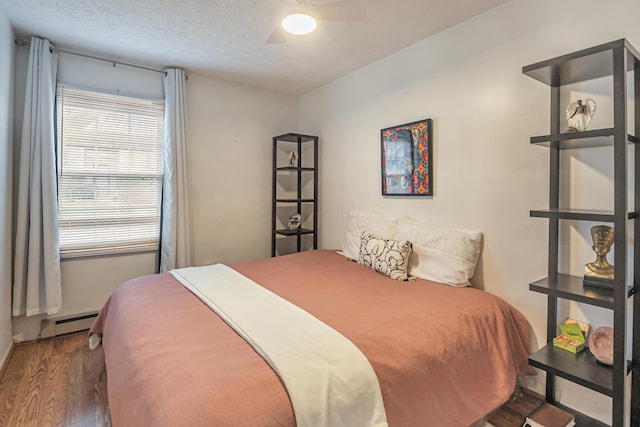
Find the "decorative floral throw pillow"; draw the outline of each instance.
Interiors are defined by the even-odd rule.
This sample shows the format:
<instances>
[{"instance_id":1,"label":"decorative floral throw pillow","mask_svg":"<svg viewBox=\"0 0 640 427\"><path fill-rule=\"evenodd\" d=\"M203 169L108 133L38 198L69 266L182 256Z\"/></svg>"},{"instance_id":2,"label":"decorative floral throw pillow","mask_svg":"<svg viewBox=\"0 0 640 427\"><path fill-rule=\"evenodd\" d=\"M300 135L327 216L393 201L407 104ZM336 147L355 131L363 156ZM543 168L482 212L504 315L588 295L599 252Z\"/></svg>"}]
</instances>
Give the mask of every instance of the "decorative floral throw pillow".
<instances>
[{"instance_id":1,"label":"decorative floral throw pillow","mask_svg":"<svg viewBox=\"0 0 640 427\"><path fill-rule=\"evenodd\" d=\"M364 230L361 234L361 241L358 262L363 265L387 276L395 280L407 280L408 276L407 271L409 259L413 244L409 241L404 241L379 238Z\"/></svg>"}]
</instances>

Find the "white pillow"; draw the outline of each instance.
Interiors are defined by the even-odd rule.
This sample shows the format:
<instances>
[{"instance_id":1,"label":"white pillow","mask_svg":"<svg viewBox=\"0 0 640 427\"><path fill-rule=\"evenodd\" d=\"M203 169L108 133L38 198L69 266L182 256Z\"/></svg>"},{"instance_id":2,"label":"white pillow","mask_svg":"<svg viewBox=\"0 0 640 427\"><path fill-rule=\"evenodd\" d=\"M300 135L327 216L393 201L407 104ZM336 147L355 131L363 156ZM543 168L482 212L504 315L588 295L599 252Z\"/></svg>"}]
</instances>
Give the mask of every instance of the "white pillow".
<instances>
[{"instance_id":1,"label":"white pillow","mask_svg":"<svg viewBox=\"0 0 640 427\"><path fill-rule=\"evenodd\" d=\"M385 218L372 214L359 213L351 212L349 216L345 237L342 247L342 251L345 256L353 260L358 260L361 241L361 235L363 231L367 231L378 237L386 239L393 239L397 228L397 218Z\"/></svg>"},{"instance_id":2,"label":"white pillow","mask_svg":"<svg viewBox=\"0 0 640 427\"><path fill-rule=\"evenodd\" d=\"M470 286L469 280L473 277L482 247L482 233L478 231L459 229L425 224L416 222L406 218L399 218L395 240L407 240L413 242L413 250L410 257L409 266L409 274L423 279L455 286Z\"/></svg>"}]
</instances>

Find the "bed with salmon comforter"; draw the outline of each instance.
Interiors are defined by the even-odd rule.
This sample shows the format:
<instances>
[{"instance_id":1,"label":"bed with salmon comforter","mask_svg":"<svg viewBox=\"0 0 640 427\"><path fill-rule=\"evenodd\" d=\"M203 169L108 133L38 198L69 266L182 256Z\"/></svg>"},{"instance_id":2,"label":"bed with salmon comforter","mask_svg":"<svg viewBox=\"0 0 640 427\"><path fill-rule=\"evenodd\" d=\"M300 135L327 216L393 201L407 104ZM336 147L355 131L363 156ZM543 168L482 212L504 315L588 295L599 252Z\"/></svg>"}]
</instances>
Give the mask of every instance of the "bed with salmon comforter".
<instances>
[{"instance_id":1,"label":"bed with salmon comforter","mask_svg":"<svg viewBox=\"0 0 640 427\"><path fill-rule=\"evenodd\" d=\"M514 391L517 376L528 374L529 328L522 314L500 298L478 289L453 287L423 280L398 282L345 258L334 251L318 250L274 258L231 264L233 269L309 313L347 338L366 356L378 379L388 425L392 427L429 426L469 426L504 403ZM105 304L90 332L102 334L108 382L108 397L113 426L191 426L296 426L296 418L286 387L268 363L237 333L170 273L135 278L120 286Z\"/></svg>"}]
</instances>

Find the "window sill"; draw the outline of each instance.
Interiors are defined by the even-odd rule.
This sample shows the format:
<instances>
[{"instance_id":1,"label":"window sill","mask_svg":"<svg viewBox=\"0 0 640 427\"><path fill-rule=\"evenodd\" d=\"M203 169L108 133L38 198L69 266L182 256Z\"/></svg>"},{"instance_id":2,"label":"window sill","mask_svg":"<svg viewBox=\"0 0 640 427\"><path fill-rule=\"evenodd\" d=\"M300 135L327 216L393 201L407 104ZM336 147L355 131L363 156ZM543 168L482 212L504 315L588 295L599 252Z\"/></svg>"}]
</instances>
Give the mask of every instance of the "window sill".
<instances>
[{"instance_id":1,"label":"window sill","mask_svg":"<svg viewBox=\"0 0 640 427\"><path fill-rule=\"evenodd\" d=\"M148 244L116 247L89 248L61 251L60 256L61 261L78 259L83 258L91 258L117 256L122 256L131 254L152 253L157 253L159 250L158 244L156 243L152 245Z\"/></svg>"}]
</instances>

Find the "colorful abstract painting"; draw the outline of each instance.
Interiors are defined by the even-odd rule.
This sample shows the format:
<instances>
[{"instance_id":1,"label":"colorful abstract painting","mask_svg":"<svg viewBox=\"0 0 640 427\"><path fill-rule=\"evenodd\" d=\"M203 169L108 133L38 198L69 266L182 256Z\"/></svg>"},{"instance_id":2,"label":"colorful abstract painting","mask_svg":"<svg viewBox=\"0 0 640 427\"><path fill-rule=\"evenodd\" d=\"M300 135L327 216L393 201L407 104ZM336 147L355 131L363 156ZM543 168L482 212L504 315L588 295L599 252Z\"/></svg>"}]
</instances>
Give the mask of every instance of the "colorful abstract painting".
<instances>
[{"instance_id":1,"label":"colorful abstract painting","mask_svg":"<svg viewBox=\"0 0 640 427\"><path fill-rule=\"evenodd\" d=\"M419 121L392 127L381 130L382 176L382 195L427 196L433 196L432 177L432 125L431 118Z\"/></svg>"}]
</instances>

